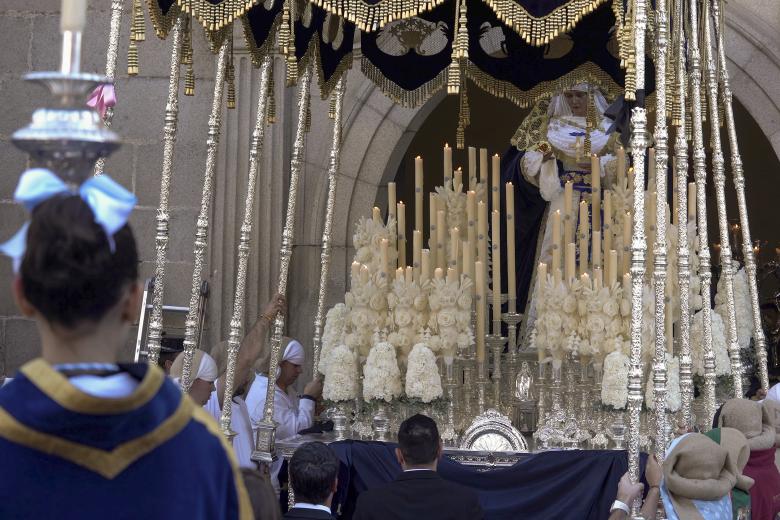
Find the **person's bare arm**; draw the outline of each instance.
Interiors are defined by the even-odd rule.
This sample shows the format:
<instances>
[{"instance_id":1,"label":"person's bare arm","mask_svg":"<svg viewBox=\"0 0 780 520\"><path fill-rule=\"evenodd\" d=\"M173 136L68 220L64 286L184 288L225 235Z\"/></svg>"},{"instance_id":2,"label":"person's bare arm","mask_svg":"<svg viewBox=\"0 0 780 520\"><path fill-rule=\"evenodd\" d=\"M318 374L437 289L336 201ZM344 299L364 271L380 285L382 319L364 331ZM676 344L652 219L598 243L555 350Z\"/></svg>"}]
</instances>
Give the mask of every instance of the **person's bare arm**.
<instances>
[{"instance_id":1,"label":"person's bare arm","mask_svg":"<svg viewBox=\"0 0 780 520\"><path fill-rule=\"evenodd\" d=\"M260 316L240 343L235 370L235 378L233 388L238 388L246 382L250 369L260 355L267 338L267 333L277 314L285 311L285 298L277 293L265 306ZM220 405L224 402L224 382L220 381L217 389Z\"/></svg>"},{"instance_id":2,"label":"person's bare arm","mask_svg":"<svg viewBox=\"0 0 780 520\"><path fill-rule=\"evenodd\" d=\"M636 498L640 497L643 489L643 484L639 482L635 483L632 483L627 471L621 478L618 485L618 489L616 499L630 507ZM628 514L619 509L615 509L610 515L608 520L623 520L628 518Z\"/></svg>"},{"instance_id":3,"label":"person's bare arm","mask_svg":"<svg viewBox=\"0 0 780 520\"><path fill-rule=\"evenodd\" d=\"M660 486L663 474L661 467L654 455L648 457L645 472L645 478L648 482L649 488L645 501L641 509L640 513L642 517L648 520L655 519L660 498Z\"/></svg>"}]
</instances>

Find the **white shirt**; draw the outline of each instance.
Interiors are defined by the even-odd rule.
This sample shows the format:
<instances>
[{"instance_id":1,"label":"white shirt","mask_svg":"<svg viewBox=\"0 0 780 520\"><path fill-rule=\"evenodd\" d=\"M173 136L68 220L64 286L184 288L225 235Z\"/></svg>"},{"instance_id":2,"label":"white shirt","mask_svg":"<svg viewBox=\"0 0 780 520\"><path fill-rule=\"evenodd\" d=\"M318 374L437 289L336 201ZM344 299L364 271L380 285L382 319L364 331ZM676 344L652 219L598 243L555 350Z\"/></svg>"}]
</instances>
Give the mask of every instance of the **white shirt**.
<instances>
[{"instance_id":1,"label":"white shirt","mask_svg":"<svg viewBox=\"0 0 780 520\"><path fill-rule=\"evenodd\" d=\"M304 509L319 510L327 512L329 514L331 514L331 509L326 506L321 504L299 503L295 503L294 507L297 508Z\"/></svg>"},{"instance_id":2,"label":"white shirt","mask_svg":"<svg viewBox=\"0 0 780 520\"><path fill-rule=\"evenodd\" d=\"M308 428L312 425L314 416L315 402L309 399L300 400L295 396L283 391L282 389L275 385L273 420L277 423L275 437L277 441L286 439L295 435L301 430ZM266 376L257 374L247 395L246 401L253 431L257 429L258 425L263 419L268 380ZM272 483L277 491L279 490L278 476L283 460L280 455L271 465L271 473Z\"/></svg>"},{"instance_id":3,"label":"white shirt","mask_svg":"<svg viewBox=\"0 0 780 520\"><path fill-rule=\"evenodd\" d=\"M127 397L133 393L139 384L139 381L124 371L110 376L84 375L78 375L69 378L69 382L74 386L83 392L94 397L110 399L115 399Z\"/></svg>"},{"instance_id":4,"label":"white shirt","mask_svg":"<svg viewBox=\"0 0 780 520\"><path fill-rule=\"evenodd\" d=\"M252 452L254 451L254 437L246 403L241 397L237 396L232 399L231 428L236 434L233 440L233 447L240 467L256 469L256 464L251 459ZM203 407L215 420L219 421L222 414L217 391L213 391L208 402Z\"/></svg>"}]
</instances>

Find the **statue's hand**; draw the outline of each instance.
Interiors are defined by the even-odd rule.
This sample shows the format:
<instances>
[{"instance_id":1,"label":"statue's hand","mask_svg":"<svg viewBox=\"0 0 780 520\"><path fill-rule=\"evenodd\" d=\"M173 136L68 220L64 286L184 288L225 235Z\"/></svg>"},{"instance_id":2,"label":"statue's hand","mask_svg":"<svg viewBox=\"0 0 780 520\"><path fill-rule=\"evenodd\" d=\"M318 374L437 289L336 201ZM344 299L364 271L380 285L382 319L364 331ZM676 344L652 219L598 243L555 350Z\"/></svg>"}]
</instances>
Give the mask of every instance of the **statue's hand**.
<instances>
[{"instance_id":1,"label":"statue's hand","mask_svg":"<svg viewBox=\"0 0 780 520\"><path fill-rule=\"evenodd\" d=\"M543 154L543 161L545 162L555 158L552 150L550 150Z\"/></svg>"}]
</instances>

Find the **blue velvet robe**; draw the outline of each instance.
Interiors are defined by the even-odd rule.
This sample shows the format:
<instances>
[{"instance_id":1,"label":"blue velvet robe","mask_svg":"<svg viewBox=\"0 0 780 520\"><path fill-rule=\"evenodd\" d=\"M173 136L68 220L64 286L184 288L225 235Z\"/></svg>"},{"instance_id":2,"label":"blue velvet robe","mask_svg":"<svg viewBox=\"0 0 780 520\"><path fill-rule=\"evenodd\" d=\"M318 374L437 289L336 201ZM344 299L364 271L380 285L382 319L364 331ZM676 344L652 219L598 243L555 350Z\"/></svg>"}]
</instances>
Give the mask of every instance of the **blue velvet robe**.
<instances>
[{"instance_id":1,"label":"blue velvet robe","mask_svg":"<svg viewBox=\"0 0 780 520\"><path fill-rule=\"evenodd\" d=\"M15 379L0 391L0 518L18 519L79 518L144 519L219 519L252 518L251 507L235 458L213 419L181 392L158 367L138 364L121 366L140 383L130 397L115 399L96 398L80 391L41 358L25 364Z\"/></svg>"}]
</instances>

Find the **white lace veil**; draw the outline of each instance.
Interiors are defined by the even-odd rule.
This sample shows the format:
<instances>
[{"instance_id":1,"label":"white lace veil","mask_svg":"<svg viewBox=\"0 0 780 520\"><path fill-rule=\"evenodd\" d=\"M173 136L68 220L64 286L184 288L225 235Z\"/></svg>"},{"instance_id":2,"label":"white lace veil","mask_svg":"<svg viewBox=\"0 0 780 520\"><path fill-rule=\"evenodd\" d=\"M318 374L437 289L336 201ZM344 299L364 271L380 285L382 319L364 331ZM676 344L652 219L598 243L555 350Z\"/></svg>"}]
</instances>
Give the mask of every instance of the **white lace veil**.
<instances>
[{"instance_id":1,"label":"white lace veil","mask_svg":"<svg viewBox=\"0 0 780 520\"><path fill-rule=\"evenodd\" d=\"M548 116L551 118L559 118L573 115L570 107L565 98L564 91L553 97L548 108ZM604 117L604 113L609 105L601 92L597 87L591 87L586 83L582 83L565 90L573 91L586 92L592 88L594 103L600 120Z\"/></svg>"}]
</instances>

